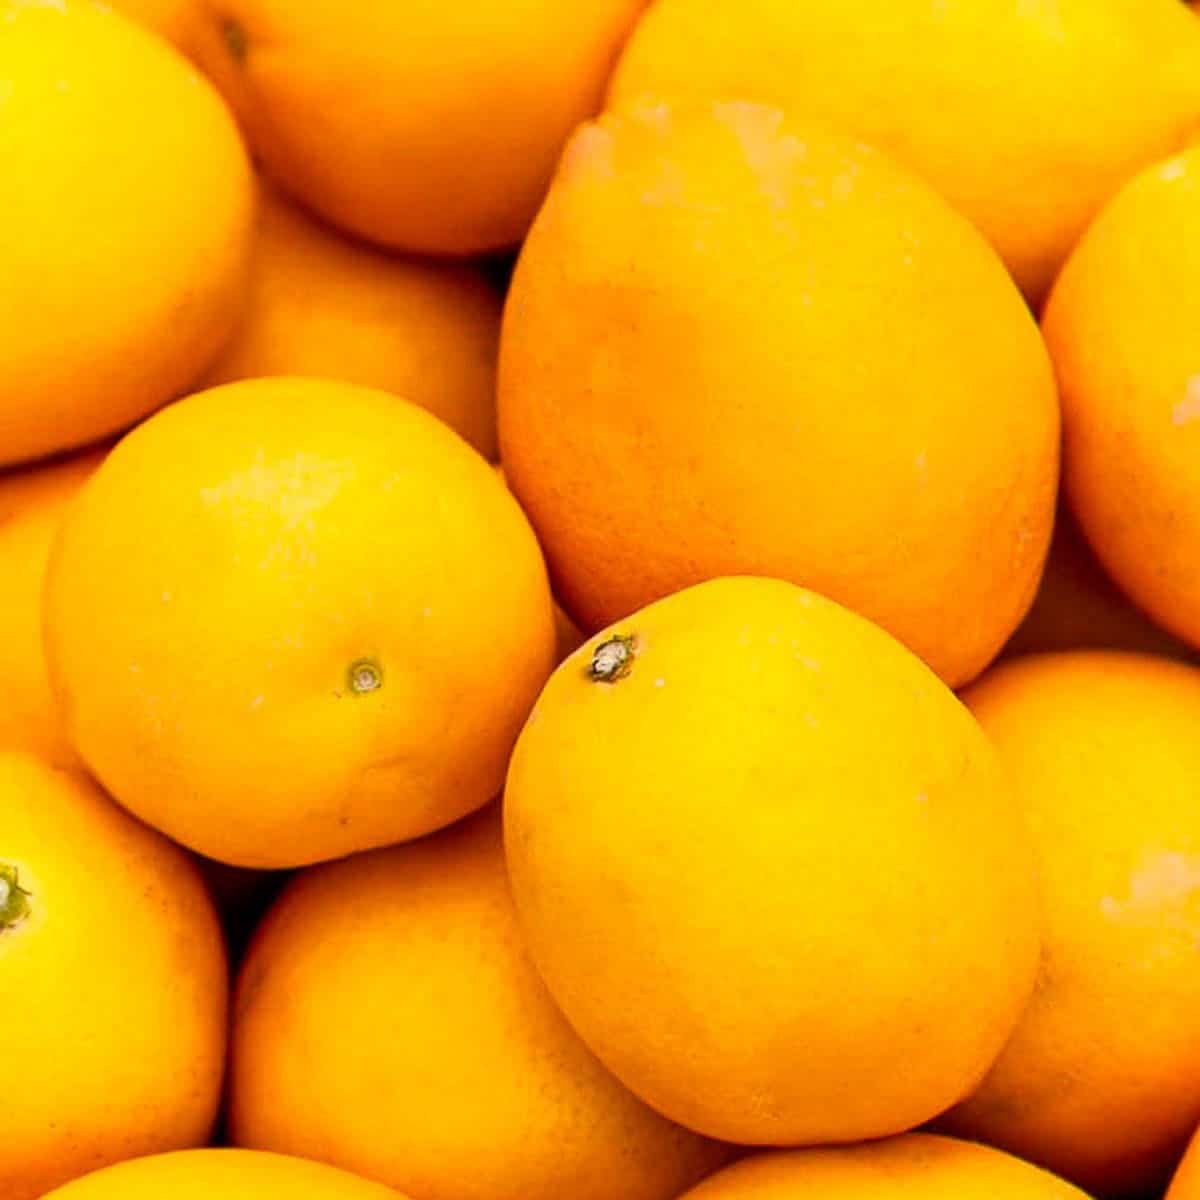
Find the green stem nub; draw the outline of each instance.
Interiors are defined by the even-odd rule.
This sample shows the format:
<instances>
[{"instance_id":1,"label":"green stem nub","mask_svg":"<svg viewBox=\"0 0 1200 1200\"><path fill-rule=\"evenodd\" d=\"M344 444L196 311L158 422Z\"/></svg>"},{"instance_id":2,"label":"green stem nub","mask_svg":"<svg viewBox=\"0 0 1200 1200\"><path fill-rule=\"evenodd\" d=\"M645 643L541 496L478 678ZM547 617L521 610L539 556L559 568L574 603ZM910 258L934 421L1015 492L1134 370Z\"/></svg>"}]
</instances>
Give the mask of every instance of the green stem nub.
<instances>
[{"instance_id":1,"label":"green stem nub","mask_svg":"<svg viewBox=\"0 0 1200 1200\"><path fill-rule=\"evenodd\" d=\"M15 926L28 917L30 912L29 893L19 885L17 867L0 863L0 932Z\"/></svg>"},{"instance_id":2,"label":"green stem nub","mask_svg":"<svg viewBox=\"0 0 1200 1200\"><path fill-rule=\"evenodd\" d=\"M373 659L363 658L352 663L348 669L347 676L348 685L352 693L362 695L378 690L383 685L383 673L380 664Z\"/></svg>"},{"instance_id":3,"label":"green stem nub","mask_svg":"<svg viewBox=\"0 0 1200 1200\"><path fill-rule=\"evenodd\" d=\"M635 656L636 640L634 636L617 634L602 642L595 648L587 670L588 678L593 681L612 684L625 677L631 672Z\"/></svg>"}]
</instances>

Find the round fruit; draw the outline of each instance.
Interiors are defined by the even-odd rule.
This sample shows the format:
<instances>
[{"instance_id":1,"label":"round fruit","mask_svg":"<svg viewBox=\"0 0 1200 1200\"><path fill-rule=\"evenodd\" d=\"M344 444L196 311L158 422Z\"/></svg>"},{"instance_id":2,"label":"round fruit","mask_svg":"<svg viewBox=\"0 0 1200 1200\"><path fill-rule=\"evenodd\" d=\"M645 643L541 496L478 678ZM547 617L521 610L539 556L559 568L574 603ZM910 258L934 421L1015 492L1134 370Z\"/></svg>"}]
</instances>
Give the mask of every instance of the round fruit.
<instances>
[{"instance_id":1,"label":"round fruit","mask_svg":"<svg viewBox=\"0 0 1200 1200\"><path fill-rule=\"evenodd\" d=\"M238 993L230 1116L230 1133L239 1144L318 1157L430 1200L673 1200L729 1157L728 1151L672 1124L639 1102L598 1063L558 1013L526 956L513 913L497 816L492 810L435 837L312 869L295 879L261 927L243 968Z\"/></svg>"},{"instance_id":2,"label":"round fruit","mask_svg":"<svg viewBox=\"0 0 1200 1200\"><path fill-rule=\"evenodd\" d=\"M57 766L78 766L78 760L64 733L48 682L42 640L42 594L46 565L52 543L64 515L79 490L104 458L101 450L50 464L0 475L0 576L4 581L4 618L0 625L0 677L4 685L4 702L0 709L0 746L29 751Z\"/></svg>"},{"instance_id":3,"label":"round fruit","mask_svg":"<svg viewBox=\"0 0 1200 1200\"><path fill-rule=\"evenodd\" d=\"M1012 1039L978 1092L946 1123L951 1131L996 1144L1059 1172L1097 1195L1128 1195L1161 1186L1200 1118L1200 817L1195 784L1200 775L1200 670L1166 660L1112 652L1078 652L1027 658L1000 666L965 695L1015 780L1039 855L1046 933L1039 985Z\"/></svg>"},{"instance_id":4,"label":"round fruit","mask_svg":"<svg viewBox=\"0 0 1200 1200\"><path fill-rule=\"evenodd\" d=\"M1194 651L1148 619L1120 592L1089 549L1068 509L1060 504L1050 551L1037 596L1025 619L1006 647L1006 655L1092 648L1129 650L1180 658L1195 658Z\"/></svg>"},{"instance_id":5,"label":"round fruit","mask_svg":"<svg viewBox=\"0 0 1200 1200\"><path fill-rule=\"evenodd\" d=\"M0 463L12 463L82 444L127 427L186 388L212 358L233 326L244 287L252 214L252 180L235 126L216 92L176 53L139 27L86 0L0 0L0 160L10 184L0 195L5 285L0 299Z\"/></svg>"},{"instance_id":6,"label":"round fruit","mask_svg":"<svg viewBox=\"0 0 1200 1200\"><path fill-rule=\"evenodd\" d=\"M1058 418L1051 371L1034 322L998 261L975 231L923 185L868 149L816 128L790 126L779 112L749 104L647 108L602 118L578 133L519 262L505 317L500 363L500 438L508 479L543 541L559 597L580 625L591 632L685 586L725 574L767 575L803 584L868 616L921 655L953 686L973 678L1001 648L1032 600L1051 531L1057 474Z\"/></svg>"},{"instance_id":7,"label":"round fruit","mask_svg":"<svg viewBox=\"0 0 1200 1200\"><path fill-rule=\"evenodd\" d=\"M71 1182L43 1200L210 1200L217 1196L224 1200L404 1200L393 1190L323 1164L266 1153L232 1149L202 1149L130 1160Z\"/></svg>"},{"instance_id":8,"label":"round fruit","mask_svg":"<svg viewBox=\"0 0 1200 1200\"><path fill-rule=\"evenodd\" d=\"M332 382L279 378L234 383L193 396L158 414L122 440L86 487L60 535L48 572L44 623L51 677L73 745L107 789L138 816L206 856L245 867L298 866L417 836L479 808L499 791L512 744L553 662L556 631L541 552L519 508L486 462L429 413L382 392Z\"/></svg>"},{"instance_id":9,"label":"round fruit","mask_svg":"<svg viewBox=\"0 0 1200 1200\"><path fill-rule=\"evenodd\" d=\"M261 206L249 308L238 331L205 377L210 384L269 375L325 376L395 392L438 416L490 459L496 456L494 392L501 304L498 292L479 268L397 258L342 238L307 217L269 190Z\"/></svg>"},{"instance_id":10,"label":"round fruit","mask_svg":"<svg viewBox=\"0 0 1200 1200\"><path fill-rule=\"evenodd\" d=\"M1059 1179L1008 1155L978 1145L925 1134L913 1134L886 1141L848 1148L784 1152L756 1156L728 1168L686 1195L685 1200L795 1200L810 1196L828 1200L1087 1200L1081 1192Z\"/></svg>"},{"instance_id":11,"label":"round fruit","mask_svg":"<svg viewBox=\"0 0 1200 1200\"><path fill-rule=\"evenodd\" d=\"M517 743L506 790L506 845L518 912L535 961L564 1013L599 1057L644 1100L687 1127L748 1145L837 1142L884 1136L922 1123L970 1092L1002 1048L1030 993L1039 949L1033 858L993 751L965 708L920 662L880 630L830 601L777 580L728 579L709 582L658 602L589 642L553 674Z\"/></svg>"},{"instance_id":12,"label":"round fruit","mask_svg":"<svg viewBox=\"0 0 1200 1200\"><path fill-rule=\"evenodd\" d=\"M1200 29L1177 0L1056 0L1052 3L1018 3L1013 0L893 0L884 7L862 0L751 0L728 6L702 0L657 0L631 38L612 83L612 97L736 97L778 104L794 115L818 116L880 147L920 173L988 236L1030 299L1039 301L1091 217L1131 172L1182 146L1200 120Z\"/></svg>"},{"instance_id":13,"label":"round fruit","mask_svg":"<svg viewBox=\"0 0 1200 1200\"><path fill-rule=\"evenodd\" d=\"M1200 563L1194 549L1200 534L1200 498L1192 482L1200 443L1200 364L1193 333L1200 318L1200 151L1200 147L1137 176L1104 210L1067 264L1048 305L1043 327L1061 383L1064 418L1064 486L1091 546L1120 586L1157 622L1194 646L1200 646Z\"/></svg>"},{"instance_id":14,"label":"round fruit","mask_svg":"<svg viewBox=\"0 0 1200 1200\"><path fill-rule=\"evenodd\" d=\"M213 55L214 37L200 49L202 61L242 117L252 145L272 176L333 223L377 242L416 252L464 255L500 249L521 241L538 207L563 144L575 125L600 107L612 62L645 0L483 0L453 7L433 0L379 1L349 8L337 0L227 0L208 15L222 33L220 56Z\"/></svg>"},{"instance_id":15,"label":"round fruit","mask_svg":"<svg viewBox=\"0 0 1200 1200\"><path fill-rule=\"evenodd\" d=\"M68 1179L124 1158L204 1143L211 1130L218 1104L225 1048L226 966L219 924L196 869L184 853L122 812L83 777L52 769L30 756L5 751L0 756L0 985L10 1016L0 1030L0 1059L15 1092L5 1109L0 1156L0 1194L7 1200L31 1200Z\"/></svg>"}]
</instances>

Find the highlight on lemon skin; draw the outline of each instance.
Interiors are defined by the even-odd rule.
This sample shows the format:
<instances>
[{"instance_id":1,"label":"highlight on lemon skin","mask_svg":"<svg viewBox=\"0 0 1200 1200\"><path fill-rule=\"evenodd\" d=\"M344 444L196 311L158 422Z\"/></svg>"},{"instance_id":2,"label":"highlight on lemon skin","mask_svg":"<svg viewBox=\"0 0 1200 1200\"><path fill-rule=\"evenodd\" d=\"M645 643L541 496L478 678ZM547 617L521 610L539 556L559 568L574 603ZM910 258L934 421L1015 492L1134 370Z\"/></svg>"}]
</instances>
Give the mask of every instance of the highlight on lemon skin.
<instances>
[{"instance_id":1,"label":"highlight on lemon skin","mask_svg":"<svg viewBox=\"0 0 1200 1200\"><path fill-rule=\"evenodd\" d=\"M815 116L875 145L926 179L986 235L1034 307L1040 308L1060 268L1095 214L1134 172L1189 143L1200 119L1200 26L1180 0L1056 0L1051 4L988 0L897 0L883 12L870 0L748 0L733 7L701 0L657 0L646 11L620 59L609 91L610 107L647 95L665 99L737 97L778 105L797 119Z\"/></svg>"}]
</instances>

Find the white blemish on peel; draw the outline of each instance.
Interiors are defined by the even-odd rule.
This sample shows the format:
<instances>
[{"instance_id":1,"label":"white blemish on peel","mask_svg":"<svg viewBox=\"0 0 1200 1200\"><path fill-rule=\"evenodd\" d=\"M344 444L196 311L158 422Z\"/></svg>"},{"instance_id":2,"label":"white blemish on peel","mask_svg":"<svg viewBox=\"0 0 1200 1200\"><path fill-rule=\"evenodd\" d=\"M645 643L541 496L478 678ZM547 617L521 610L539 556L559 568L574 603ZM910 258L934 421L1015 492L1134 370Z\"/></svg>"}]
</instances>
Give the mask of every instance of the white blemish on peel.
<instances>
[{"instance_id":1,"label":"white blemish on peel","mask_svg":"<svg viewBox=\"0 0 1200 1200\"><path fill-rule=\"evenodd\" d=\"M922 449L916 456L915 461L916 468L923 473L927 468L928 462L926 449Z\"/></svg>"},{"instance_id":2,"label":"white blemish on peel","mask_svg":"<svg viewBox=\"0 0 1200 1200\"><path fill-rule=\"evenodd\" d=\"M255 710L261 707L264 702L265 697L262 695L258 695L253 700L250 707Z\"/></svg>"},{"instance_id":3,"label":"white blemish on peel","mask_svg":"<svg viewBox=\"0 0 1200 1200\"><path fill-rule=\"evenodd\" d=\"M1101 899L1100 908L1104 915L1113 918L1161 914L1162 909L1174 906L1200 892L1200 856L1171 851L1165 851L1148 856L1130 877L1128 896L1123 900L1109 894Z\"/></svg>"},{"instance_id":4,"label":"white blemish on peel","mask_svg":"<svg viewBox=\"0 0 1200 1200\"><path fill-rule=\"evenodd\" d=\"M161 596L162 603L168 603L171 601L172 595L170 591L164 591Z\"/></svg>"},{"instance_id":5,"label":"white blemish on peel","mask_svg":"<svg viewBox=\"0 0 1200 1200\"><path fill-rule=\"evenodd\" d=\"M66 0L9 0L4 19L9 22L14 21L22 8L31 9L50 9L61 12L67 12L67 5Z\"/></svg>"},{"instance_id":6,"label":"white blemish on peel","mask_svg":"<svg viewBox=\"0 0 1200 1200\"><path fill-rule=\"evenodd\" d=\"M665 679L661 678L655 678L654 685L657 688L661 688L665 686Z\"/></svg>"},{"instance_id":7,"label":"white blemish on peel","mask_svg":"<svg viewBox=\"0 0 1200 1200\"><path fill-rule=\"evenodd\" d=\"M0 878L0 908L3 908L8 903L11 893L11 886L7 880Z\"/></svg>"},{"instance_id":8,"label":"white blemish on peel","mask_svg":"<svg viewBox=\"0 0 1200 1200\"><path fill-rule=\"evenodd\" d=\"M311 527L313 517L333 500L352 473L352 464L344 461L327 461L298 453L288 460L267 463L265 454L260 451L253 463L213 485L199 490L199 497L204 504L220 508L229 505L255 510L269 510L275 522L288 531Z\"/></svg>"},{"instance_id":9,"label":"white blemish on peel","mask_svg":"<svg viewBox=\"0 0 1200 1200\"><path fill-rule=\"evenodd\" d=\"M1200 418L1200 375L1196 375L1189 380L1184 398L1175 405L1172 411L1173 422L1177 426L1182 426Z\"/></svg>"}]
</instances>

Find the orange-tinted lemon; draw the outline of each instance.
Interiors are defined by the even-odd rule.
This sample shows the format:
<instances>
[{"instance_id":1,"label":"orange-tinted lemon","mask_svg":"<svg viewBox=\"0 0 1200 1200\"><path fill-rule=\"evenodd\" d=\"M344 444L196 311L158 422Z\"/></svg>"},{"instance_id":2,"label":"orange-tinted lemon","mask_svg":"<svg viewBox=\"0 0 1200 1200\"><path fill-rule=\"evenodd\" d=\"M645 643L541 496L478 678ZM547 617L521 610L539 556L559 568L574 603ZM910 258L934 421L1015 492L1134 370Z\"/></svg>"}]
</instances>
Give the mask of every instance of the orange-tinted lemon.
<instances>
[{"instance_id":1,"label":"orange-tinted lemon","mask_svg":"<svg viewBox=\"0 0 1200 1200\"><path fill-rule=\"evenodd\" d=\"M850 1148L781 1152L756 1156L728 1168L686 1195L686 1200L799 1200L807 1196L824 1200L1086 1200L1082 1193L1068 1184L1013 1157L982 1146L925 1134L915 1134Z\"/></svg>"},{"instance_id":2,"label":"orange-tinted lemon","mask_svg":"<svg viewBox=\"0 0 1200 1200\"><path fill-rule=\"evenodd\" d=\"M273 1154L234 1149L202 1149L148 1157L125 1162L77 1180L47 1196L44 1200L212 1200L215 1196L225 1200L404 1200L395 1191L322 1164Z\"/></svg>"},{"instance_id":3,"label":"orange-tinted lemon","mask_svg":"<svg viewBox=\"0 0 1200 1200\"><path fill-rule=\"evenodd\" d=\"M4 619L0 624L0 676L4 689L4 703L0 710L0 746L29 751L58 766L79 766L78 759L65 736L48 682L42 640L42 591L49 550L65 513L83 484L103 459L102 450L39 466L11 471L0 476L0 578L4 579L3 604Z\"/></svg>"},{"instance_id":4,"label":"orange-tinted lemon","mask_svg":"<svg viewBox=\"0 0 1200 1200\"><path fill-rule=\"evenodd\" d=\"M1200 352L1194 332L1200 317L1200 151L1199 147L1148 170L1129 183L1096 220L1066 266L1047 307L1043 328L1061 384L1064 421L1064 488L1090 544L1120 587L1158 623L1193 646L1200 646L1200 560L1194 550L1200 535L1200 491L1197 487L1197 456L1200 452Z\"/></svg>"},{"instance_id":5,"label":"orange-tinted lemon","mask_svg":"<svg viewBox=\"0 0 1200 1200\"><path fill-rule=\"evenodd\" d=\"M772 579L726 579L703 584L656 603L591 640L554 672L524 728L510 767L505 799L507 855L520 919L534 959L565 1014L598 1056L639 1096L686 1127L744 1144L791 1144L859 1140L910 1129L966 1095L983 1076L1013 1028L1033 985L1039 938L1033 857L995 753L966 709L920 661L871 623L812 593Z\"/></svg>"},{"instance_id":6,"label":"orange-tinted lemon","mask_svg":"<svg viewBox=\"0 0 1200 1200\"><path fill-rule=\"evenodd\" d=\"M676 1127L637 1100L595 1060L555 1008L524 952L510 897L497 814L491 810L433 838L311 869L294 881L267 917L244 964L238 994L229 1128L239 1144L322 1158L428 1200L668 1200L727 1159L729 1151Z\"/></svg>"},{"instance_id":7,"label":"orange-tinted lemon","mask_svg":"<svg viewBox=\"0 0 1200 1200\"><path fill-rule=\"evenodd\" d=\"M1111 651L1025 657L1000 665L964 695L1013 777L1039 855L1046 929L1039 985L1007 1048L975 1096L950 1116L950 1130L998 1145L1049 1167L1097 1195L1129 1195L1161 1187L1200 1117L1200 810L1195 799L1200 772L1200 670L1167 660Z\"/></svg>"},{"instance_id":8,"label":"orange-tinted lemon","mask_svg":"<svg viewBox=\"0 0 1200 1200\"><path fill-rule=\"evenodd\" d=\"M209 384L267 375L322 376L389 390L427 409L447 423L490 459L496 456L495 383L501 304L498 292L480 268L396 257L349 240L312 220L268 189L262 198L248 309L234 337L205 376Z\"/></svg>"},{"instance_id":9,"label":"orange-tinted lemon","mask_svg":"<svg viewBox=\"0 0 1200 1200\"><path fill-rule=\"evenodd\" d=\"M890 153L922 175L976 224L991 241L1031 300L1040 300L1091 217L1132 172L1179 147L1200 123L1200 32L1178 0L891 0L883 6L864 0L751 0L732 5L696 0L657 0L634 33L614 77L612 95L618 102L636 96L742 98L778 104L792 114L820 116Z\"/></svg>"},{"instance_id":10,"label":"orange-tinted lemon","mask_svg":"<svg viewBox=\"0 0 1200 1200\"><path fill-rule=\"evenodd\" d=\"M745 573L784 578L814 589L870 617L922 656L953 686L973 678L1000 649L1032 601L1051 531L1057 474L1058 416L1050 367L1033 321L999 261L975 231L930 190L881 156L826 130L790 123L779 111L745 104L644 107L587 125L577 135L517 266L501 334L500 444L509 482L543 540L558 597L584 630L595 631L651 601L706 578Z\"/></svg>"},{"instance_id":11,"label":"orange-tinted lemon","mask_svg":"<svg viewBox=\"0 0 1200 1200\"><path fill-rule=\"evenodd\" d=\"M380 0L349 7L335 0L229 0L206 8L206 35L195 40L200 59L241 116L251 143L270 174L313 209L350 232L403 250L461 256L499 249L519 242L535 214L564 142L575 124L600 108L611 65L645 0L477 0L455 7L432 0Z\"/></svg>"},{"instance_id":12,"label":"orange-tinted lemon","mask_svg":"<svg viewBox=\"0 0 1200 1200\"><path fill-rule=\"evenodd\" d=\"M86 485L60 535L48 573L45 615L48 661L72 744L114 796L138 815L200 853L241 866L276 867L299 865L417 836L481 807L498 792L516 734L553 663L555 632L546 575L536 540L518 507L486 461L430 414L387 393L325 381L277 378L226 385L191 397L158 414L125 438Z\"/></svg>"},{"instance_id":13,"label":"orange-tinted lemon","mask_svg":"<svg viewBox=\"0 0 1200 1200\"><path fill-rule=\"evenodd\" d=\"M0 156L7 184L0 192L0 250L6 279L0 298L0 464L14 463L85 443L127 427L186 388L213 357L233 327L243 295L252 219L252 179L235 124L211 85L159 39L88 0L0 0Z\"/></svg>"},{"instance_id":14,"label":"orange-tinted lemon","mask_svg":"<svg viewBox=\"0 0 1200 1200\"><path fill-rule=\"evenodd\" d=\"M6 1200L32 1200L68 1179L127 1157L204 1144L216 1115L224 1062L227 978L224 951L216 915L195 867L185 853L122 812L83 777L52 769L31 756L4 751L0 753L0 975L7 1016L0 1030L0 1059L15 1091L3 1114L5 1135L0 1144L0 1195Z\"/></svg>"}]
</instances>

